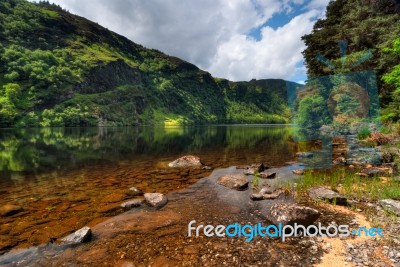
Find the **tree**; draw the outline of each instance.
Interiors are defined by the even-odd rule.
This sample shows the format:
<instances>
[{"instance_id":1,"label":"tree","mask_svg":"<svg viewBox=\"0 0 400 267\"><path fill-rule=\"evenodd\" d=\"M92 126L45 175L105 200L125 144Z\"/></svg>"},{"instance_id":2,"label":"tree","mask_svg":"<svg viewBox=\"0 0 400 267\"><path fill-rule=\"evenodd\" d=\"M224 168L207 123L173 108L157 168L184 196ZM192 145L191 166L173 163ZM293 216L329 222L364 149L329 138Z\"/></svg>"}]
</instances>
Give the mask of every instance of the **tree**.
<instances>
[{"instance_id":1,"label":"tree","mask_svg":"<svg viewBox=\"0 0 400 267\"><path fill-rule=\"evenodd\" d=\"M388 73L383 76L382 80L386 83L395 86L395 90L392 93L392 97L393 101L383 110L383 120L400 121L400 64L395 66L394 66L392 70ZM393 46L385 49L383 51L395 57L400 58L400 38L395 40Z\"/></svg>"}]
</instances>

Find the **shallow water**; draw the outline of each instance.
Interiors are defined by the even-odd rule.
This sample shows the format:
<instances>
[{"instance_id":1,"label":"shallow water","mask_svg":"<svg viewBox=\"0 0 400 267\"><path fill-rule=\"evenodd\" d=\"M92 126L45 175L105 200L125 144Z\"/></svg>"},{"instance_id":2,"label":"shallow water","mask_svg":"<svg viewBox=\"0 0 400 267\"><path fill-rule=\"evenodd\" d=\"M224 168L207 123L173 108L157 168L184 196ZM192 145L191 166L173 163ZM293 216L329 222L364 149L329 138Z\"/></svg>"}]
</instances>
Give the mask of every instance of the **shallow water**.
<instances>
[{"instance_id":1,"label":"shallow water","mask_svg":"<svg viewBox=\"0 0 400 267\"><path fill-rule=\"evenodd\" d=\"M11 216L0 217L0 253L6 252L13 248L25 248L53 241L85 225L94 226L122 212L119 208L120 203L131 198L128 188L134 186L145 192L160 192L165 193L178 191L209 175L211 171L196 169L190 170L172 169L167 167L167 163L183 155L192 154L199 156L205 165L218 168L261 162L274 167L284 166L286 162L294 160L297 147L290 139L290 126L207 126L183 128L85 128L0 130L0 189L1 195L0 208L10 204L20 206L23 210Z\"/></svg>"},{"instance_id":2,"label":"shallow water","mask_svg":"<svg viewBox=\"0 0 400 267\"><path fill-rule=\"evenodd\" d=\"M236 223L253 225L260 223L267 225L269 216L265 213L270 205L279 202L290 202L295 201L289 196L281 196L277 200L261 201L251 201L249 197L253 190L251 185L247 190L239 191L231 190L216 183L218 176L243 172L232 167L214 170L211 175L181 190L167 194L169 201L167 205L160 209L156 209L144 206L140 208L136 208L98 224L92 228L93 237L91 242L77 246L69 246L53 244L13 251L0 257L0 264L12 264L12 266L161 266L246 266L250 265L275 266L312 266L312 258L318 256L311 253L309 248L302 243L303 238L290 238L283 243L279 238L256 237L247 243L244 237L207 237L202 234L198 237L192 232L193 237L188 237L188 222L195 220L194 226L208 224L215 226L220 224L225 225ZM325 223L333 221L347 224L351 220L350 216L340 216L325 211L319 221ZM295 178L290 171L293 166L287 166L275 170L279 179L289 180Z\"/></svg>"}]
</instances>

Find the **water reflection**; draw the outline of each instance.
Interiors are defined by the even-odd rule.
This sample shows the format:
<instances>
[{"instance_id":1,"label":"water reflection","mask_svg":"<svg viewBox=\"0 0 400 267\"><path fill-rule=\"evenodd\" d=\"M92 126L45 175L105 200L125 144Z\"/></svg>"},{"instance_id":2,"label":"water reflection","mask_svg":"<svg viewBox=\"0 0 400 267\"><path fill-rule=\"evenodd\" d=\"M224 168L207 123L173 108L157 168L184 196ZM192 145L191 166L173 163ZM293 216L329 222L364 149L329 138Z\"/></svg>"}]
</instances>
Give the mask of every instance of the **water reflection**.
<instances>
[{"instance_id":1,"label":"water reflection","mask_svg":"<svg viewBox=\"0 0 400 267\"><path fill-rule=\"evenodd\" d=\"M245 149L249 150L256 149L264 149L266 154L287 152L287 143L289 132L288 127L256 127L234 126L230 127L220 126L203 127L141 128L52 128L30 129L0 130L0 170L3 176L8 173L29 172L38 172L67 169L81 166L84 164L108 161L131 160L138 156L166 156L192 152L197 153L208 149L219 150L220 154L226 150Z\"/></svg>"}]
</instances>

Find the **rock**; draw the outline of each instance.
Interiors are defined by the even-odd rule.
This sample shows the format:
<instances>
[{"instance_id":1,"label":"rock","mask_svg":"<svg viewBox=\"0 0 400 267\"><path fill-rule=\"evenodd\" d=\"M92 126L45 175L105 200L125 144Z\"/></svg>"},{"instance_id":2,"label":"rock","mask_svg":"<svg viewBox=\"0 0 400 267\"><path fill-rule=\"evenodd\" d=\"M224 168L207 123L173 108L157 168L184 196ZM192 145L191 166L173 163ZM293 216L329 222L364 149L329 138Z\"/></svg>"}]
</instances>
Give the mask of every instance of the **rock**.
<instances>
[{"instance_id":1,"label":"rock","mask_svg":"<svg viewBox=\"0 0 400 267\"><path fill-rule=\"evenodd\" d=\"M236 169L248 169L249 167L249 165L238 165L237 164Z\"/></svg>"},{"instance_id":2,"label":"rock","mask_svg":"<svg viewBox=\"0 0 400 267\"><path fill-rule=\"evenodd\" d=\"M123 209L130 209L135 207L139 207L143 204L143 200L141 199L132 199L134 200L130 200L125 202L120 205Z\"/></svg>"},{"instance_id":3,"label":"rock","mask_svg":"<svg viewBox=\"0 0 400 267\"><path fill-rule=\"evenodd\" d=\"M266 193L262 194L261 192L259 193L254 193L250 195L250 199L255 201L259 200L274 199L278 198L280 196L285 193L281 190L277 190L277 191L270 193Z\"/></svg>"},{"instance_id":4,"label":"rock","mask_svg":"<svg viewBox=\"0 0 400 267\"><path fill-rule=\"evenodd\" d=\"M311 199L318 200L328 201L331 203L335 203L338 205L347 205L347 199L336 192L332 190L322 186L318 186L318 187L309 188L308 193Z\"/></svg>"},{"instance_id":5,"label":"rock","mask_svg":"<svg viewBox=\"0 0 400 267\"><path fill-rule=\"evenodd\" d=\"M61 239L62 242L64 243L73 244L77 244L86 242L90 240L91 238L91 229L88 227L86 226L69 235Z\"/></svg>"},{"instance_id":6,"label":"rock","mask_svg":"<svg viewBox=\"0 0 400 267\"><path fill-rule=\"evenodd\" d=\"M255 170L260 173L261 172L262 172L267 169L269 168L265 166L264 163L256 163L258 164L253 164L249 167L252 169L256 169Z\"/></svg>"},{"instance_id":7,"label":"rock","mask_svg":"<svg viewBox=\"0 0 400 267\"><path fill-rule=\"evenodd\" d=\"M247 189L249 183L245 175L241 174L229 174L231 175L226 175L219 177L217 183L226 187L237 190L243 190Z\"/></svg>"},{"instance_id":8,"label":"rock","mask_svg":"<svg viewBox=\"0 0 400 267\"><path fill-rule=\"evenodd\" d=\"M383 199L385 200L380 200L379 203L383 208L400 216L400 201L398 201L390 199Z\"/></svg>"},{"instance_id":9,"label":"rock","mask_svg":"<svg viewBox=\"0 0 400 267\"><path fill-rule=\"evenodd\" d=\"M362 165L363 163L362 159L358 158L349 158L346 160L346 164L349 165Z\"/></svg>"},{"instance_id":10,"label":"rock","mask_svg":"<svg viewBox=\"0 0 400 267\"><path fill-rule=\"evenodd\" d=\"M202 167L202 170L212 170L213 168L209 166L206 166Z\"/></svg>"},{"instance_id":11,"label":"rock","mask_svg":"<svg viewBox=\"0 0 400 267\"><path fill-rule=\"evenodd\" d=\"M253 193L252 195L251 193L250 199L256 201L260 200L264 200L263 195L259 193Z\"/></svg>"},{"instance_id":12,"label":"rock","mask_svg":"<svg viewBox=\"0 0 400 267\"><path fill-rule=\"evenodd\" d=\"M284 194L284 191L273 187L267 186L263 188L262 188L259 193L253 193L250 197L253 201L264 200L275 199L279 197L283 194Z\"/></svg>"},{"instance_id":13,"label":"rock","mask_svg":"<svg viewBox=\"0 0 400 267\"><path fill-rule=\"evenodd\" d=\"M330 243L326 243L322 245L322 249L326 252L329 252L331 250L332 246Z\"/></svg>"},{"instance_id":14,"label":"rock","mask_svg":"<svg viewBox=\"0 0 400 267\"><path fill-rule=\"evenodd\" d=\"M239 166L235 168L240 169L245 169L244 174L247 175L253 175L257 173L260 173L269 168L262 163L256 163L258 164L254 164L247 166Z\"/></svg>"},{"instance_id":15,"label":"rock","mask_svg":"<svg viewBox=\"0 0 400 267\"><path fill-rule=\"evenodd\" d=\"M365 173L358 172L355 174L361 177L369 177L369 175Z\"/></svg>"},{"instance_id":16,"label":"rock","mask_svg":"<svg viewBox=\"0 0 400 267\"><path fill-rule=\"evenodd\" d=\"M335 159L334 158L333 163L335 165L342 165L346 164L346 159L343 157L339 157Z\"/></svg>"},{"instance_id":17,"label":"rock","mask_svg":"<svg viewBox=\"0 0 400 267\"><path fill-rule=\"evenodd\" d=\"M135 187L131 187L130 189L129 187L129 195L134 196L139 196L143 195L143 192L139 189Z\"/></svg>"},{"instance_id":18,"label":"rock","mask_svg":"<svg viewBox=\"0 0 400 267\"><path fill-rule=\"evenodd\" d=\"M380 147L379 149L381 152L382 161L385 163L389 163L394 162L394 160L400 156L400 149L395 147Z\"/></svg>"},{"instance_id":19,"label":"rock","mask_svg":"<svg viewBox=\"0 0 400 267\"><path fill-rule=\"evenodd\" d=\"M278 225L280 222L283 225L293 225L294 223L301 224L306 226L310 225L317 220L320 214L317 210L308 207L295 204L289 204L282 203L278 204L275 204L271 206L268 216L268 218L273 224Z\"/></svg>"},{"instance_id":20,"label":"rock","mask_svg":"<svg viewBox=\"0 0 400 267\"><path fill-rule=\"evenodd\" d=\"M201 167L202 165L202 164L199 157L190 155L186 156L184 156L168 164L169 167Z\"/></svg>"},{"instance_id":21,"label":"rock","mask_svg":"<svg viewBox=\"0 0 400 267\"><path fill-rule=\"evenodd\" d=\"M291 171L296 175L303 175L304 174L304 170L300 169L296 170Z\"/></svg>"},{"instance_id":22,"label":"rock","mask_svg":"<svg viewBox=\"0 0 400 267\"><path fill-rule=\"evenodd\" d=\"M269 173L267 172L262 172L260 173L259 174L260 178L267 179L272 179L276 177L276 172Z\"/></svg>"},{"instance_id":23,"label":"rock","mask_svg":"<svg viewBox=\"0 0 400 267\"><path fill-rule=\"evenodd\" d=\"M0 217L4 217L11 216L20 212L23 211L22 207L16 205L10 204L6 204L0 208Z\"/></svg>"},{"instance_id":24,"label":"rock","mask_svg":"<svg viewBox=\"0 0 400 267\"><path fill-rule=\"evenodd\" d=\"M251 169L245 169L244 172L245 175L254 175L258 172L254 169L250 168Z\"/></svg>"},{"instance_id":25,"label":"rock","mask_svg":"<svg viewBox=\"0 0 400 267\"><path fill-rule=\"evenodd\" d=\"M277 188L272 186L266 185L268 186L264 186L260 191L260 194L271 194L277 191L279 189Z\"/></svg>"},{"instance_id":26,"label":"rock","mask_svg":"<svg viewBox=\"0 0 400 267\"><path fill-rule=\"evenodd\" d=\"M166 196L160 193L145 193L144 196L145 199L148 204L153 207L160 208L163 206L167 204L168 200Z\"/></svg>"},{"instance_id":27,"label":"rock","mask_svg":"<svg viewBox=\"0 0 400 267\"><path fill-rule=\"evenodd\" d=\"M296 153L296 156L300 158L311 158L313 157L313 153L309 152L300 152Z\"/></svg>"},{"instance_id":28,"label":"rock","mask_svg":"<svg viewBox=\"0 0 400 267\"><path fill-rule=\"evenodd\" d=\"M393 170L391 168L379 167L372 167L372 166L368 168L363 168L360 173L362 173L368 175L368 177L371 177L383 175L389 175L393 174Z\"/></svg>"}]
</instances>

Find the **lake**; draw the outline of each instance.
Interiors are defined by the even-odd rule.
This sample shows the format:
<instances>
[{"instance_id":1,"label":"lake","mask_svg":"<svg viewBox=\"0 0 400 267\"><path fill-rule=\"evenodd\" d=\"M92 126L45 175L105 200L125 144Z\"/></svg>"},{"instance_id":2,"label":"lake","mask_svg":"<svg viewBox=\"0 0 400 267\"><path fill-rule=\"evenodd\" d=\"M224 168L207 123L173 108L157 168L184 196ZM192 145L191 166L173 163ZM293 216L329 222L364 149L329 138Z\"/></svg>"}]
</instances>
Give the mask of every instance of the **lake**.
<instances>
[{"instance_id":1,"label":"lake","mask_svg":"<svg viewBox=\"0 0 400 267\"><path fill-rule=\"evenodd\" d=\"M273 126L269 125L239 126L216 126L155 128L151 127L125 128L70 128L4 129L0 130L0 208L12 207L16 214L0 217L0 254L8 251L13 248L22 248L50 242L86 225L93 226L121 212L119 205L125 200L131 198L129 188L134 186L145 192L155 192L168 193L181 190L210 175L211 170L195 169L171 169L166 165L180 156L192 154L200 157L203 163L213 169L262 162L269 166L276 167L284 166L288 162L293 161L298 148L291 138L291 126Z\"/></svg>"}]
</instances>

